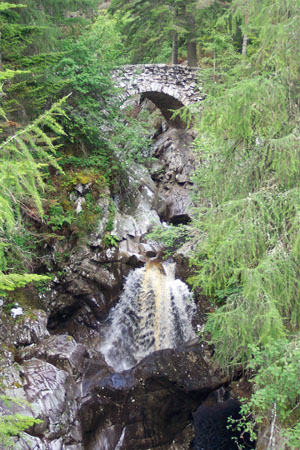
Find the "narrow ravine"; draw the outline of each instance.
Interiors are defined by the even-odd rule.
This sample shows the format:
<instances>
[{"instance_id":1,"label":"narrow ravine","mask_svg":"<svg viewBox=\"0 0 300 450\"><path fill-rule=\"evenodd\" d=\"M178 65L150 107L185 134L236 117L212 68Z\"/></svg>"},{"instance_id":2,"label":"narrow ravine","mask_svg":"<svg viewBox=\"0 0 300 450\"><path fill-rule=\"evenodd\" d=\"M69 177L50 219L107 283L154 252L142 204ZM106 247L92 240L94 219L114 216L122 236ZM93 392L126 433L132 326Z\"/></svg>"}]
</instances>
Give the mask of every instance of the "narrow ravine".
<instances>
[{"instance_id":1,"label":"narrow ravine","mask_svg":"<svg viewBox=\"0 0 300 450\"><path fill-rule=\"evenodd\" d=\"M144 166L134 162L127 169L127 187L121 194L100 196L98 200L99 220L97 228L87 235L84 246L70 249L70 260L60 276L54 279L49 291L40 294L39 301L45 305L46 314L37 313L28 323L25 347L24 327L18 332L11 333L20 347L17 357L22 366L21 373L15 365L12 375L19 386L22 376L26 382L22 393L32 404L30 411L37 411L40 417L47 417L47 426L34 428L31 433L16 440L20 450L187 450L191 448L213 450L217 441L218 450L228 450L232 432L226 432L227 417L238 413L237 394L229 376L219 371L211 362L211 350L198 338L197 333L204 321L205 305L201 296L192 294L186 282L189 275L189 242L166 260L163 244L147 236L155 226L188 224L191 219L191 193L193 186L191 178L194 168L194 156L192 150L194 135L191 130L172 128L161 119L149 150L149 162ZM75 199L84 203L89 192L87 186L76 186ZM110 229L109 244L103 244L109 223ZM153 105L145 101L142 106L153 109ZM209 421L203 419L208 413Z\"/></svg>"}]
</instances>

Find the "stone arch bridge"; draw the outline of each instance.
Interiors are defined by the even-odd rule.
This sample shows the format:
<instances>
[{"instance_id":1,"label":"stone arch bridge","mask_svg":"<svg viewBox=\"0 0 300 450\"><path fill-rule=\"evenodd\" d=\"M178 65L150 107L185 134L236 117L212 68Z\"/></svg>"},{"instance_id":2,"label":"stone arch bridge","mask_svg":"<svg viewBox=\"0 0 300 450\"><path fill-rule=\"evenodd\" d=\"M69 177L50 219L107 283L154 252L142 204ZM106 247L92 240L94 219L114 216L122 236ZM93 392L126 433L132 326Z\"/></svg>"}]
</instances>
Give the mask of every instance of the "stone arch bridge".
<instances>
[{"instance_id":1,"label":"stone arch bridge","mask_svg":"<svg viewBox=\"0 0 300 450\"><path fill-rule=\"evenodd\" d=\"M187 105L198 102L204 99L204 95L198 79L199 69L180 65L154 64L146 64L144 65L127 65L113 70L112 75L116 85L123 89L123 93L120 97L125 100L127 97L138 94L142 94L149 99L160 109L166 120L174 126L179 127L185 126L179 118L171 119L172 114L171 110L175 110Z\"/></svg>"}]
</instances>

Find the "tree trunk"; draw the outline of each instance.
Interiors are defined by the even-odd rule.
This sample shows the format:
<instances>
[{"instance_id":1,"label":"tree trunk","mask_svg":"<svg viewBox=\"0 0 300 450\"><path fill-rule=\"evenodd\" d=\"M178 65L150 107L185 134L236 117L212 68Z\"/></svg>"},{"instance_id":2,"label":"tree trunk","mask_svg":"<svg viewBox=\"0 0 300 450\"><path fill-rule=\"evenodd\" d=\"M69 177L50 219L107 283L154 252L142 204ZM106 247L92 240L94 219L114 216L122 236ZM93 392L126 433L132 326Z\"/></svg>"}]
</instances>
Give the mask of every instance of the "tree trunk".
<instances>
[{"instance_id":1,"label":"tree trunk","mask_svg":"<svg viewBox=\"0 0 300 450\"><path fill-rule=\"evenodd\" d=\"M188 62L188 66L193 67L197 67L198 62L197 61L197 52L196 43L194 42L189 42L188 40L187 45Z\"/></svg>"},{"instance_id":2,"label":"tree trunk","mask_svg":"<svg viewBox=\"0 0 300 450\"><path fill-rule=\"evenodd\" d=\"M178 36L177 32L174 31L173 35L172 44L172 64L178 64Z\"/></svg>"},{"instance_id":3,"label":"tree trunk","mask_svg":"<svg viewBox=\"0 0 300 450\"><path fill-rule=\"evenodd\" d=\"M0 51L0 71L2 71L2 54ZM1 37L2 35L0 30L0 32L0 48L1 46Z\"/></svg>"},{"instance_id":4,"label":"tree trunk","mask_svg":"<svg viewBox=\"0 0 300 450\"><path fill-rule=\"evenodd\" d=\"M196 32L195 21L195 17L193 13L185 7L185 17L188 33L186 34L187 46L188 62L188 66L193 67L197 67L197 48L195 40L197 34Z\"/></svg>"},{"instance_id":5,"label":"tree trunk","mask_svg":"<svg viewBox=\"0 0 300 450\"><path fill-rule=\"evenodd\" d=\"M242 53L243 56L246 56L247 51L248 37L247 31L249 19L248 10L248 0L246 0L245 5L244 22L245 28L245 32L243 36Z\"/></svg>"},{"instance_id":6,"label":"tree trunk","mask_svg":"<svg viewBox=\"0 0 300 450\"><path fill-rule=\"evenodd\" d=\"M243 38L242 51L242 55L246 56L247 51L248 35L246 34L244 34Z\"/></svg>"}]
</instances>

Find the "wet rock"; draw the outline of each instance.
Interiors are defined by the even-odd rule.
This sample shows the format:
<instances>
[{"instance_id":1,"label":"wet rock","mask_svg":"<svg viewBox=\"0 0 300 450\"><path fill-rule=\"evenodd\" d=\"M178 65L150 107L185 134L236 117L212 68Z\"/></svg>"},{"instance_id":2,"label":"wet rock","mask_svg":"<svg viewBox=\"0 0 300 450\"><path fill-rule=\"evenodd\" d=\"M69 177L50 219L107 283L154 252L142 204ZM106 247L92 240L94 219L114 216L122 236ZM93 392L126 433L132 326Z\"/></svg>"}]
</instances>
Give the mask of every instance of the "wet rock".
<instances>
[{"instance_id":1,"label":"wet rock","mask_svg":"<svg viewBox=\"0 0 300 450\"><path fill-rule=\"evenodd\" d=\"M114 262L102 263L102 260L108 258L102 253L91 253L90 258L84 257L76 266L74 265L70 273L62 278L56 285L55 291L52 291L51 298L48 302L51 309L48 325L53 332L60 328L74 337L79 342L83 342L99 335L100 321L106 318L110 308L116 303L122 288L124 278L128 273L130 267L120 262Z\"/></svg>"},{"instance_id":2,"label":"wet rock","mask_svg":"<svg viewBox=\"0 0 300 450\"><path fill-rule=\"evenodd\" d=\"M91 188L92 186L92 182L90 182L85 184L81 183L77 184L75 188L76 192L78 192L78 194L83 195L87 193Z\"/></svg>"},{"instance_id":3,"label":"wet rock","mask_svg":"<svg viewBox=\"0 0 300 450\"><path fill-rule=\"evenodd\" d=\"M48 362L56 367L69 373L75 380L82 375L88 356L87 350L85 346L76 342L71 336L65 335L53 335L38 344L26 348L19 352L19 358L25 360L29 360L33 358L39 359Z\"/></svg>"},{"instance_id":4,"label":"wet rock","mask_svg":"<svg viewBox=\"0 0 300 450\"><path fill-rule=\"evenodd\" d=\"M120 242L118 248L105 249L102 242L109 218L109 201L104 202L101 208L102 216L98 228L90 240L90 247L71 255L69 265L66 269L66 274L55 282L55 288L47 302L50 311L49 326L52 331L62 329L74 336L77 341L82 342L87 338L89 342L99 334L100 321L106 317L110 309L117 301L122 290L124 278L132 267L139 267L145 264L147 258L156 257L159 247L145 242L145 234L152 228L154 224L158 225L160 220L155 208L158 199L156 187L146 168L137 165L133 163L128 170L129 183L128 188L122 196L116 196L114 200L116 211L111 235Z\"/></svg>"},{"instance_id":5,"label":"wet rock","mask_svg":"<svg viewBox=\"0 0 300 450\"><path fill-rule=\"evenodd\" d=\"M23 433L20 437L15 439L15 443L14 448L17 450L80 450L84 448L78 443L75 445L66 445L62 439L56 439L51 441L47 440L43 440L40 438L32 436L27 433Z\"/></svg>"},{"instance_id":6,"label":"wet rock","mask_svg":"<svg viewBox=\"0 0 300 450\"><path fill-rule=\"evenodd\" d=\"M79 396L79 391L77 386L71 376L66 372L46 362L34 358L24 362L22 367L24 380L24 389L28 400L31 404L31 408L35 416L43 420L43 423L34 426L34 430L31 434L41 435L50 440L60 439L63 435L67 441L80 443L81 439L81 429L79 421L77 419L77 404Z\"/></svg>"},{"instance_id":7,"label":"wet rock","mask_svg":"<svg viewBox=\"0 0 300 450\"><path fill-rule=\"evenodd\" d=\"M169 349L156 352L142 360L136 367L121 373L116 373L93 384L84 397L81 410L81 414L85 436L85 445L87 449L95 449L104 439L110 428L114 441L119 443L121 449L149 449L171 444L176 436L189 424L191 412L209 392L219 387L225 380L221 374L213 372L206 362L199 346L196 351L178 351Z\"/></svg>"},{"instance_id":8,"label":"wet rock","mask_svg":"<svg viewBox=\"0 0 300 450\"><path fill-rule=\"evenodd\" d=\"M140 238L137 239L129 237L120 243L119 248L119 252L118 256L120 260L124 263L129 265L133 267L140 267L144 265L148 260L150 258L156 257L158 253L161 249L162 245L155 243L147 243L141 242Z\"/></svg>"},{"instance_id":9,"label":"wet rock","mask_svg":"<svg viewBox=\"0 0 300 450\"><path fill-rule=\"evenodd\" d=\"M97 202L102 213L97 230L89 236L85 245L70 252L70 262L64 269L64 274L53 283L51 292L43 298L47 313L40 312L38 318L0 319L0 336L5 335L5 328L20 321L25 332L18 326L13 337L18 346L29 346L18 350L17 359L22 366L13 362L13 354L7 356L5 366L7 380L13 394L32 402L32 406L28 407L28 413L44 420L43 424L34 427L25 438L19 437L17 445L22 449L72 450L87 449L137 449L186 450L192 438L191 414L209 393L227 381L221 374L212 370L203 351L198 344L178 350L163 350L147 357L135 367L125 372L115 373L95 349L99 344L104 322L110 309L118 300L126 277L131 268L143 265L148 259L157 257L161 249L159 245L147 241L147 233L163 219L177 224L189 221L189 195L191 188L190 178L193 168L193 156L189 148L194 136L171 129L157 140L153 154L157 162L150 175L147 169L134 164L128 169L129 183L125 192L110 199L108 195ZM102 241L111 217L111 201L116 207L112 234L119 242L119 246L106 248ZM77 185L74 199L79 206L89 186ZM49 314L48 326L51 332L59 335L49 336L46 325ZM84 443L82 443L82 425L84 429Z\"/></svg>"},{"instance_id":10,"label":"wet rock","mask_svg":"<svg viewBox=\"0 0 300 450\"><path fill-rule=\"evenodd\" d=\"M76 201L75 203L76 207L76 212L77 216L83 209L83 206L86 201L84 197L79 197Z\"/></svg>"},{"instance_id":11,"label":"wet rock","mask_svg":"<svg viewBox=\"0 0 300 450\"><path fill-rule=\"evenodd\" d=\"M255 448L258 450L263 450L267 449L276 450L290 450L290 447L286 443L286 439L282 434L282 430L280 426L276 422L276 415L274 418L274 411L269 411L267 417L259 427L258 432L258 436L256 446Z\"/></svg>"},{"instance_id":12,"label":"wet rock","mask_svg":"<svg viewBox=\"0 0 300 450\"><path fill-rule=\"evenodd\" d=\"M12 318L14 318L14 319L18 317L23 315L23 310L22 308L18 306L19 307L15 307L11 309L10 313Z\"/></svg>"},{"instance_id":13,"label":"wet rock","mask_svg":"<svg viewBox=\"0 0 300 450\"><path fill-rule=\"evenodd\" d=\"M113 374L114 370L110 367L109 367L104 358L102 354L96 351L90 350L89 353L89 358L85 365L84 373L82 379L81 388L83 397L86 396L90 389L97 383L101 380Z\"/></svg>"},{"instance_id":14,"label":"wet rock","mask_svg":"<svg viewBox=\"0 0 300 450\"><path fill-rule=\"evenodd\" d=\"M34 310L29 312L24 312L22 316L17 318L10 318L3 313L0 319L0 340L8 345L13 345L18 346L29 345L33 343L36 343L50 335L47 329L47 325L48 317L47 313L41 310Z\"/></svg>"},{"instance_id":15,"label":"wet rock","mask_svg":"<svg viewBox=\"0 0 300 450\"><path fill-rule=\"evenodd\" d=\"M41 310L33 310L30 317L25 317L18 325L17 329L15 333L15 339L17 344L28 345L33 343L37 343L49 335L47 328L48 314Z\"/></svg>"},{"instance_id":16,"label":"wet rock","mask_svg":"<svg viewBox=\"0 0 300 450\"><path fill-rule=\"evenodd\" d=\"M15 447L20 450L27 449L49 449L54 450L72 448L81 449L81 428L78 418L78 407L79 391L78 386L67 372L63 371L44 361L33 358L21 364L15 363L9 363L2 367L1 378L1 393L18 400L5 404L0 400L0 409L3 414L20 414L41 419L42 423L36 424L15 440Z\"/></svg>"},{"instance_id":17,"label":"wet rock","mask_svg":"<svg viewBox=\"0 0 300 450\"><path fill-rule=\"evenodd\" d=\"M162 220L176 224L181 223L187 223L190 219L190 214L189 209L191 205L191 200L190 196L192 187L191 178L194 168L194 156L191 148L194 137L185 131L171 128L158 139L153 147L152 153L154 157L158 158L158 163L154 164L152 171L152 177L158 187L158 193L165 199L165 203L161 204L157 204L157 209Z\"/></svg>"}]
</instances>

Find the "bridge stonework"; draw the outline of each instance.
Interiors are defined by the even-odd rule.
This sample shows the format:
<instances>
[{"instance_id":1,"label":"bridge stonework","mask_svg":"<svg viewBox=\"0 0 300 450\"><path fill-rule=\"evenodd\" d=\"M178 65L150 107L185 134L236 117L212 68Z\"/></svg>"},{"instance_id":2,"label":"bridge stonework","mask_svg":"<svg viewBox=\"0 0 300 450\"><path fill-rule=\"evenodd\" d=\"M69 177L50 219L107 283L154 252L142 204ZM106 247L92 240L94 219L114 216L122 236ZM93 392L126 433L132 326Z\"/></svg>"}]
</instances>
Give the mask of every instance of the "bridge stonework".
<instances>
[{"instance_id":1,"label":"bridge stonework","mask_svg":"<svg viewBox=\"0 0 300 450\"><path fill-rule=\"evenodd\" d=\"M160 110L168 122L177 127L185 126L179 118L171 119L173 113L171 111L190 104L198 102L204 99L205 95L202 93L202 89L198 80L199 69L180 65L154 64L147 64L143 65L128 65L113 70L112 74L115 84L123 89L121 96L123 100L132 95L141 94L153 101Z\"/></svg>"}]
</instances>

